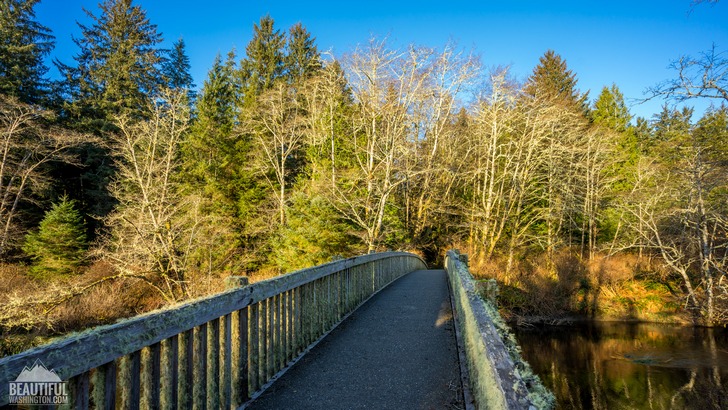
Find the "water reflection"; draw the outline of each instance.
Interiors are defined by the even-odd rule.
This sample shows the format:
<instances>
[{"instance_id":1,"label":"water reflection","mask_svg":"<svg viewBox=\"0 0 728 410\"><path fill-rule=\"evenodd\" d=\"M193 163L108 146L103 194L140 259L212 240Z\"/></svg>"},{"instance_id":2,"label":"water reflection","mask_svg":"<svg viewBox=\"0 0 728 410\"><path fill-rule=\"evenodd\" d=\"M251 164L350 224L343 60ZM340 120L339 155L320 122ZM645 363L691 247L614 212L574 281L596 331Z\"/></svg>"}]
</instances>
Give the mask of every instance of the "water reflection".
<instances>
[{"instance_id":1,"label":"water reflection","mask_svg":"<svg viewBox=\"0 0 728 410\"><path fill-rule=\"evenodd\" d=\"M724 329L695 328L656 324L599 323L552 327L531 327L514 329L525 358L547 387L553 391L561 409L728 409L728 331Z\"/></svg>"}]
</instances>

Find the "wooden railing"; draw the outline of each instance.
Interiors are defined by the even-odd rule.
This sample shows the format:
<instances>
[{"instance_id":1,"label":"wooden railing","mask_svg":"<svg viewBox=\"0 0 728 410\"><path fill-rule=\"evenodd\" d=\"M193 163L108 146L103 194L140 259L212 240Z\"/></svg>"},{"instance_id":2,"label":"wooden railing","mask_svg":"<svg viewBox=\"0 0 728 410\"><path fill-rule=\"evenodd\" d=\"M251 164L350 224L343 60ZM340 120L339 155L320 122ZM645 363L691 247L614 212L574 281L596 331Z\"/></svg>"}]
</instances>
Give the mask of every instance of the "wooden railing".
<instances>
[{"instance_id":1,"label":"wooden railing","mask_svg":"<svg viewBox=\"0 0 728 410\"><path fill-rule=\"evenodd\" d=\"M69 383L70 408L163 408L200 409L237 408L259 393L274 377L369 297L404 274L427 267L417 255L400 252L385 252L342 260L299 271L168 309L133 318L113 325L99 327L65 339L12 356L0 359L0 407L9 403L9 382L14 381L25 366L31 367L37 359Z\"/></svg>"}]
</instances>

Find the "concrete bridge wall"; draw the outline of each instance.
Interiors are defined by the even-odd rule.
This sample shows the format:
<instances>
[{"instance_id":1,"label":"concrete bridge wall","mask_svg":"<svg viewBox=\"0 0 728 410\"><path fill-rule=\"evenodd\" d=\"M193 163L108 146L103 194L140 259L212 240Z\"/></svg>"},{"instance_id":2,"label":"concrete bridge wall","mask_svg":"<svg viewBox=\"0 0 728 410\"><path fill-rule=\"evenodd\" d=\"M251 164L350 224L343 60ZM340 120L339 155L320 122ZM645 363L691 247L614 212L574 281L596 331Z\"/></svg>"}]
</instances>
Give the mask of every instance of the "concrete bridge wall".
<instances>
[{"instance_id":1,"label":"concrete bridge wall","mask_svg":"<svg viewBox=\"0 0 728 410\"><path fill-rule=\"evenodd\" d=\"M514 362L512 355L495 326L494 320L503 320L492 316L499 315L495 308L490 308L479 294L476 283L468 269L467 255L461 255L455 251L448 251L445 263L448 275L459 337L464 348L470 389L477 409L548 409L554 406L554 396L544 389L537 377L533 375L527 365L518 366L519 362Z\"/></svg>"}]
</instances>

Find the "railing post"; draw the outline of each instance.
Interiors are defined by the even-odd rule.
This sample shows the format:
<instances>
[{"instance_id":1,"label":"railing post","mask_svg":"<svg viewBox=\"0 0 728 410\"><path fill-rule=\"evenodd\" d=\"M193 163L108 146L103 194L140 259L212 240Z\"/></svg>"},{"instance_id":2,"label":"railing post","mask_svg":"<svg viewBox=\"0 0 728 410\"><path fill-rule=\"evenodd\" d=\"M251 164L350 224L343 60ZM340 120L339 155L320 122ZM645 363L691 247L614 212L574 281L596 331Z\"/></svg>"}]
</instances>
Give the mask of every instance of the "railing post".
<instances>
[{"instance_id":1,"label":"railing post","mask_svg":"<svg viewBox=\"0 0 728 410\"><path fill-rule=\"evenodd\" d=\"M192 408L192 394L194 375L194 368L193 364L194 352L194 329L189 329L179 335L179 358L178 362L179 370L177 396L177 401L180 408Z\"/></svg>"},{"instance_id":2,"label":"railing post","mask_svg":"<svg viewBox=\"0 0 728 410\"><path fill-rule=\"evenodd\" d=\"M207 322L196 328L195 333L194 342L195 346L193 355L194 373L192 409L207 409L207 403L206 395L207 391L207 335Z\"/></svg>"},{"instance_id":3,"label":"railing post","mask_svg":"<svg viewBox=\"0 0 728 410\"><path fill-rule=\"evenodd\" d=\"M159 408L160 390L160 373L161 351L161 343L156 343L142 350L141 383L143 394L141 397L141 404L142 408Z\"/></svg>"},{"instance_id":4,"label":"railing post","mask_svg":"<svg viewBox=\"0 0 728 410\"><path fill-rule=\"evenodd\" d=\"M233 315L232 355L232 407L236 408L243 404L248 398L248 322L248 312L250 308L247 308L236 311Z\"/></svg>"},{"instance_id":5,"label":"railing post","mask_svg":"<svg viewBox=\"0 0 728 410\"><path fill-rule=\"evenodd\" d=\"M225 280L226 289L233 289L245 287L249 284L249 278L245 276L227 276Z\"/></svg>"},{"instance_id":6,"label":"railing post","mask_svg":"<svg viewBox=\"0 0 728 410\"><path fill-rule=\"evenodd\" d=\"M249 396L258 389L260 385L259 376L259 372L260 352L259 348L260 338L260 320L259 303L252 304L248 309L249 313L248 330L249 328L248 345L248 353L249 357L248 366L248 378L249 384L247 397Z\"/></svg>"},{"instance_id":7,"label":"railing post","mask_svg":"<svg viewBox=\"0 0 728 410\"><path fill-rule=\"evenodd\" d=\"M207 382L206 397L208 409L216 409L220 408L219 398L220 384L220 319L215 319L208 324L207 339Z\"/></svg>"},{"instance_id":8,"label":"railing post","mask_svg":"<svg viewBox=\"0 0 728 410\"><path fill-rule=\"evenodd\" d=\"M277 318L275 317L276 313L276 308L278 296L277 295L268 299L268 309L267 307L268 323L267 345L266 349L267 351L266 358L267 356L265 379L266 382L271 379L274 374L273 368L275 363L276 345L276 339L275 335L276 331L275 322Z\"/></svg>"},{"instance_id":9,"label":"railing post","mask_svg":"<svg viewBox=\"0 0 728 410\"><path fill-rule=\"evenodd\" d=\"M303 286L297 288L293 290L294 294L294 351L294 355L300 354L303 350L303 334L302 311L302 293Z\"/></svg>"},{"instance_id":10,"label":"railing post","mask_svg":"<svg viewBox=\"0 0 728 410\"><path fill-rule=\"evenodd\" d=\"M88 371L82 374L74 377L69 381L70 408L85 410L89 408L88 404L89 394L89 376Z\"/></svg>"},{"instance_id":11,"label":"railing post","mask_svg":"<svg viewBox=\"0 0 728 410\"><path fill-rule=\"evenodd\" d=\"M113 409L117 406L115 405L116 397L116 365L114 361L112 361L96 369L93 379L94 386L92 395L95 408L100 409Z\"/></svg>"},{"instance_id":12,"label":"railing post","mask_svg":"<svg viewBox=\"0 0 728 410\"><path fill-rule=\"evenodd\" d=\"M180 356L179 345L179 336L177 335L162 342L162 353L160 381L160 408L165 409L177 409L177 390L179 373L178 368L179 365L178 360Z\"/></svg>"},{"instance_id":13,"label":"railing post","mask_svg":"<svg viewBox=\"0 0 728 410\"><path fill-rule=\"evenodd\" d=\"M219 392L220 396L219 401L221 407L225 409L230 409L232 404L233 372L233 323L233 313L225 315L222 325L223 335L221 339L221 357L222 361L221 368L221 384Z\"/></svg>"},{"instance_id":14,"label":"railing post","mask_svg":"<svg viewBox=\"0 0 728 410\"><path fill-rule=\"evenodd\" d=\"M258 361L258 385L256 389L258 388L267 382L267 360L268 356L266 350L267 350L268 336L268 316L269 312L268 305L268 299L259 302L259 342L258 350L259 348Z\"/></svg>"}]
</instances>

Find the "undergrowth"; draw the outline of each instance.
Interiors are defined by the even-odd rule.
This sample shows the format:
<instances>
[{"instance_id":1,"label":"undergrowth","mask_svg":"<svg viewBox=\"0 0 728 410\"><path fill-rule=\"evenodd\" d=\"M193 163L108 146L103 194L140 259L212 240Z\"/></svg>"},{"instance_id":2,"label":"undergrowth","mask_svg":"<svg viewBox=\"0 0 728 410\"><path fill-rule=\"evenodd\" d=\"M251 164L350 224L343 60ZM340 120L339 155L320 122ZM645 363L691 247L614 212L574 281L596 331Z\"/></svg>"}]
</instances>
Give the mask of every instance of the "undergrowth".
<instances>
[{"instance_id":1,"label":"undergrowth","mask_svg":"<svg viewBox=\"0 0 728 410\"><path fill-rule=\"evenodd\" d=\"M497 280L500 290L498 304L502 314L510 321L544 322L548 323L583 318L594 320L640 321L680 323L690 323L690 318L682 308L682 302L676 290L680 284L671 282L660 270L661 265L633 254L622 254L611 256L597 255L590 261L582 259L579 255L566 249L556 254L552 261L548 261L545 254L534 256L518 261L509 273L505 272L505 261L495 258L488 261L471 261L471 269L476 279L491 278Z\"/></svg>"},{"instance_id":2,"label":"undergrowth","mask_svg":"<svg viewBox=\"0 0 728 410\"><path fill-rule=\"evenodd\" d=\"M37 278L29 274L28 267L16 264L0 265L0 301L0 357L16 354L47 342L56 337L100 325L108 324L163 307L164 299L143 281L133 278L119 277L109 264L102 261L91 265L82 274L58 276L52 279ZM192 298L214 294L225 289L224 279L219 275L199 275L187 285Z\"/></svg>"}]
</instances>

